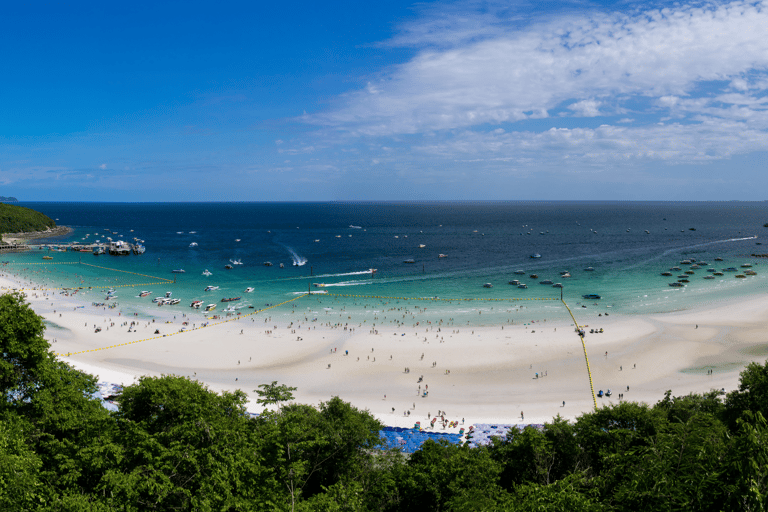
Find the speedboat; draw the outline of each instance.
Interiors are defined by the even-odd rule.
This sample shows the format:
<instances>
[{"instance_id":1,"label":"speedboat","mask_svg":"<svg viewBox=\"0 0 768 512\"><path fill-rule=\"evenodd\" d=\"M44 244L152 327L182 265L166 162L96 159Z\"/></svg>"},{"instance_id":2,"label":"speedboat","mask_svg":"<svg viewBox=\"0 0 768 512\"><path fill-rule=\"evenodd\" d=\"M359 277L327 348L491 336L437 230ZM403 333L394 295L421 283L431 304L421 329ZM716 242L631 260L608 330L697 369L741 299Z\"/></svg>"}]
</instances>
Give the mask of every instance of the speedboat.
<instances>
[{"instance_id":1,"label":"speedboat","mask_svg":"<svg viewBox=\"0 0 768 512\"><path fill-rule=\"evenodd\" d=\"M203 301L201 300L194 300L190 305L190 307L192 307L196 309L199 309L203 303Z\"/></svg>"},{"instance_id":2,"label":"speedboat","mask_svg":"<svg viewBox=\"0 0 768 512\"><path fill-rule=\"evenodd\" d=\"M323 287L326 285L323 283L313 283L313 286L316 287Z\"/></svg>"},{"instance_id":3,"label":"speedboat","mask_svg":"<svg viewBox=\"0 0 768 512\"><path fill-rule=\"evenodd\" d=\"M558 288L563 288L563 287L562 283L556 283L552 285L553 287Z\"/></svg>"},{"instance_id":4,"label":"speedboat","mask_svg":"<svg viewBox=\"0 0 768 512\"><path fill-rule=\"evenodd\" d=\"M530 258L536 259L541 258L541 255L537 253L530 255Z\"/></svg>"},{"instance_id":5,"label":"speedboat","mask_svg":"<svg viewBox=\"0 0 768 512\"><path fill-rule=\"evenodd\" d=\"M222 297L221 302L228 302L237 301L241 299L241 297L236 297L232 298L223 298Z\"/></svg>"},{"instance_id":6,"label":"speedboat","mask_svg":"<svg viewBox=\"0 0 768 512\"><path fill-rule=\"evenodd\" d=\"M279 266L279 268L284 268L284 264L282 263L280 263Z\"/></svg>"},{"instance_id":7,"label":"speedboat","mask_svg":"<svg viewBox=\"0 0 768 512\"><path fill-rule=\"evenodd\" d=\"M240 261L242 260L234 260L230 259L230 262L234 265L241 265L244 264Z\"/></svg>"},{"instance_id":8,"label":"speedboat","mask_svg":"<svg viewBox=\"0 0 768 512\"><path fill-rule=\"evenodd\" d=\"M540 281L540 284L545 285L549 285L553 284L553 281L551 280L545 279L547 280Z\"/></svg>"},{"instance_id":9,"label":"speedboat","mask_svg":"<svg viewBox=\"0 0 768 512\"><path fill-rule=\"evenodd\" d=\"M216 304L210 304L205 307L205 311L210 311L216 308Z\"/></svg>"},{"instance_id":10,"label":"speedboat","mask_svg":"<svg viewBox=\"0 0 768 512\"><path fill-rule=\"evenodd\" d=\"M490 283L486 283L482 286L485 288L491 288L494 286Z\"/></svg>"},{"instance_id":11,"label":"speedboat","mask_svg":"<svg viewBox=\"0 0 768 512\"><path fill-rule=\"evenodd\" d=\"M419 244L418 248L419 247L420 248L424 248L427 246L423 244Z\"/></svg>"},{"instance_id":12,"label":"speedboat","mask_svg":"<svg viewBox=\"0 0 768 512\"><path fill-rule=\"evenodd\" d=\"M192 247L197 247L198 245L198 243L194 242L190 243L189 245L190 249Z\"/></svg>"},{"instance_id":13,"label":"speedboat","mask_svg":"<svg viewBox=\"0 0 768 512\"><path fill-rule=\"evenodd\" d=\"M228 264L223 268L228 269L232 269L235 268L231 265Z\"/></svg>"},{"instance_id":14,"label":"speedboat","mask_svg":"<svg viewBox=\"0 0 768 512\"><path fill-rule=\"evenodd\" d=\"M532 274L531 273L530 278L535 279L537 279L539 277L538 274Z\"/></svg>"},{"instance_id":15,"label":"speedboat","mask_svg":"<svg viewBox=\"0 0 768 512\"><path fill-rule=\"evenodd\" d=\"M151 294L151 292L149 291L143 291L138 295L141 297L145 297Z\"/></svg>"},{"instance_id":16,"label":"speedboat","mask_svg":"<svg viewBox=\"0 0 768 512\"><path fill-rule=\"evenodd\" d=\"M513 272L514 274L519 275L524 275L525 273L525 271L523 270L517 270Z\"/></svg>"},{"instance_id":17,"label":"speedboat","mask_svg":"<svg viewBox=\"0 0 768 512\"><path fill-rule=\"evenodd\" d=\"M587 271L592 271L596 270L592 267L588 267L583 270Z\"/></svg>"},{"instance_id":18,"label":"speedboat","mask_svg":"<svg viewBox=\"0 0 768 512\"><path fill-rule=\"evenodd\" d=\"M597 294L586 294L581 296L585 299L593 300L597 300L601 299L601 296Z\"/></svg>"},{"instance_id":19,"label":"speedboat","mask_svg":"<svg viewBox=\"0 0 768 512\"><path fill-rule=\"evenodd\" d=\"M206 270L201 274L205 276L209 276L213 275L208 269L204 269Z\"/></svg>"},{"instance_id":20,"label":"speedboat","mask_svg":"<svg viewBox=\"0 0 768 512\"><path fill-rule=\"evenodd\" d=\"M415 260L413 259L407 259L403 261L403 263L410 264L414 264L415 262Z\"/></svg>"},{"instance_id":21,"label":"speedboat","mask_svg":"<svg viewBox=\"0 0 768 512\"><path fill-rule=\"evenodd\" d=\"M256 289L252 287L249 287L244 290L245 293L250 293L254 291Z\"/></svg>"},{"instance_id":22,"label":"speedboat","mask_svg":"<svg viewBox=\"0 0 768 512\"><path fill-rule=\"evenodd\" d=\"M706 275L702 277L705 279L709 279L707 280L715 279L715 276L713 275Z\"/></svg>"},{"instance_id":23,"label":"speedboat","mask_svg":"<svg viewBox=\"0 0 768 512\"><path fill-rule=\"evenodd\" d=\"M513 281L509 281L509 285L511 285L516 286L520 284L519 280L511 280Z\"/></svg>"},{"instance_id":24,"label":"speedboat","mask_svg":"<svg viewBox=\"0 0 768 512\"><path fill-rule=\"evenodd\" d=\"M521 289L527 289L527 284L522 283L518 285L518 288Z\"/></svg>"},{"instance_id":25,"label":"speedboat","mask_svg":"<svg viewBox=\"0 0 768 512\"><path fill-rule=\"evenodd\" d=\"M668 272L662 272L661 275L664 276L672 276L672 273L667 271Z\"/></svg>"},{"instance_id":26,"label":"speedboat","mask_svg":"<svg viewBox=\"0 0 768 512\"><path fill-rule=\"evenodd\" d=\"M181 269L176 269L172 270L172 273L185 273L185 270Z\"/></svg>"},{"instance_id":27,"label":"speedboat","mask_svg":"<svg viewBox=\"0 0 768 512\"><path fill-rule=\"evenodd\" d=\"M438 255L438 258L444 258L448 257L446 255L441 253L441 254Z\"/></svg>"},{"instance_id":28,"label":"speedboat","mask_svg":"<svg viewBox=\"0 0 768 512\"><path fill-rule=\"evenodd\" d=\"M269 267L274 265L271 262L267 261L263 263L263 265Z\"/></svg>"},{"instance_id":29,"label":"speedboat","mask_svg":"<svg viewBox=\"0 0 768 512\"><path fill-rule=\"evenodd\" d=\"M214 286L210 285L205 288L204 291L211 291L218 290L219 288L219 286Z\"/></svg>"},{"instance_id":30,"label":"speedboat","mask_svg":"<svg viewBox=\"0 0 768 512\"><path fill-rule=\"evenodd\" d=\"M713 259L715 260L713 261L723 261L723 258L719 257L717 257Z\"/></svg>"}]
</instances>

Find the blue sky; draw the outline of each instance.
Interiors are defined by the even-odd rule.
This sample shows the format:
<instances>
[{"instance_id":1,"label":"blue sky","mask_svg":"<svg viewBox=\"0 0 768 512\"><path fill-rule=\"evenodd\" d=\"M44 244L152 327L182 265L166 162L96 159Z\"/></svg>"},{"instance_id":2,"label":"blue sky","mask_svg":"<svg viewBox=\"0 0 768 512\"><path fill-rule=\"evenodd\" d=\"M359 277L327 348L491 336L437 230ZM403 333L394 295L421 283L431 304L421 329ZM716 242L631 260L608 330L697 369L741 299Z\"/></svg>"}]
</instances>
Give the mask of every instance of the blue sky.
<instances>
[{"instance_id":1,"label":"blue sky","mask_svg":"<svg viewBox=\"0 0 768 512\"><path fill-rule=\"evenodd\" d=\"M4 51L0 87L0 195L14 195L23 200L80 201L232 201L556 199L768 200L768 97L768 6L762 2L665 3L631 2L397 2L290 2L270 4L251 2L137 2L118 6L92 2L30 2L5 5L0 42Z\"/></svg>"}]
</instances>

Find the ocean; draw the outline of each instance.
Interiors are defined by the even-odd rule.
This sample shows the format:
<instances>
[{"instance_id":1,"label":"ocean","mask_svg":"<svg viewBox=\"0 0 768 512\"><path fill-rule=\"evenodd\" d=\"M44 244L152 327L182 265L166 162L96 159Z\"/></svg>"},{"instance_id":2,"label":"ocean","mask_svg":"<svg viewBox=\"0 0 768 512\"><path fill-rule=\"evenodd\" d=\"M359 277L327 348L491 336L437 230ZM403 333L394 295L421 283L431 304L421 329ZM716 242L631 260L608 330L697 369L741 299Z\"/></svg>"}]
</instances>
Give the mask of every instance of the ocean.
<instances>
[{"instance_id":1,"label":"ocean","mask_svg":"<svg viewBox=\"0 0 768 512\"><path fill-rule=\"evenodd\" d=\"M81 295L87 302L105 302L104 287L115 286L120 311L148 317L175 312L206 316L188 307L193 299L218 304L216 312L223 315L222 297L240 297L229 314L252 312L270 304L278 304L310 291L314 294L269 312L276 321L296 307L313 316L343 312L343 322L372 324L378 312L402 309L404 323L407 308L428 308L430 318L471 326L524 321L528 318L566 320L569 314L559 301L560 293L571 308L588 307L620 315L663 313L765 291L764 260L751 255L768 251L761 246L768 219L768 202L531 202L331 203L79 203L23 202L17 204L38 210L74 230L64 239L34 241L46 243L144 240L145 255L115 256L67 252L50 253L54 260L43 260L41 251L2 255L6 270L52 288L83 287ZM707 269L740 268L748 262L758 274L739 280L732 271L707 281ZM705 262L681 289L668 286L690 267L679 264L687 258ZM169 291L182 303L159 308L150 300ZM677 265L682 268L669 277L659 275ZM539 282L547 280L563 284L562 290ZM514 279L528 285L527 290L508 283ZM584 300L585 293L601 295L599 300ZM137 297L142 290L153 292L146 298ZM220 288L205 293L206 285Z\"/></svg>"}]
</instances>

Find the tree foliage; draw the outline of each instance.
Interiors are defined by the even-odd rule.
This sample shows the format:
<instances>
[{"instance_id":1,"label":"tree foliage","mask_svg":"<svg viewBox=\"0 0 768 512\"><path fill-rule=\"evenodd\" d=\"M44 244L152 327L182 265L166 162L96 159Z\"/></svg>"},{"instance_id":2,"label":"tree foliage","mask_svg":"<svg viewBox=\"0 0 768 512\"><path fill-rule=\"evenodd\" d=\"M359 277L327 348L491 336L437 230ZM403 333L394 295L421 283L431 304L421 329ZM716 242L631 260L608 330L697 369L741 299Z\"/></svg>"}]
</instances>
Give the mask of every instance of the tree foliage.
<instances>
[{"instance_id":1,"label":"tree foliage","mask_svg":"<svg viewBox=\"0 0 768 512\"><path fill-rule=\"evenodd\" d=\"M0 233L13 233L43 231L56 227L55 221L49 217L32 209L15 205L0 203Z\"/></svg>"}]
</instances>

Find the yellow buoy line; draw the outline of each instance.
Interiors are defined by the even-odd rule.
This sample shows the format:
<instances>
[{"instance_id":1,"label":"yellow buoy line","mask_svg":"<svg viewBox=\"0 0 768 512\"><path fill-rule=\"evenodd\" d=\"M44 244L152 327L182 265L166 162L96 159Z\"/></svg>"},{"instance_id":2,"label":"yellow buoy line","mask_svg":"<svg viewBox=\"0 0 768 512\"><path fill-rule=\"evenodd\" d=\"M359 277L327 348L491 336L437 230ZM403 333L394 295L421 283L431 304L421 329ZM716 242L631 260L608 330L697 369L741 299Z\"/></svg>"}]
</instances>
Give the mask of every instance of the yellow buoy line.
<instances>
[{"instance_id":1,"label":"yellow buoy line","mask_svg":"<svg viewBox=\"0 0 768 512\"><path fill-rule=\"evenodd\" d=\"M307 296L309 294L305 294L293 298L278 304L273 305L244 315L240 315L211 324L206 324L194 328L181 330L173 333L159 335L143 339L92 349L75 352L59 353L55 355L68 357L81 354L99 351L126 346L138 343L165 338L171 336L190 332L238 320L279 307Z\"/></svg>"},{"instance_id":2,"label":"yellow buoy line","mask_svg":"<svg viewBox=\"0 0 768 512\"><path fill-rule=\"evenodd\" d=\"M585 342L585 337L579 334L579 337L581 341L583 348L590 386L590 388L593 400L595 409L597 409L597 404L596 397L594 391L593 381ZM561 299L562 302L566 308L570 315L579 333L582 331L581 327L576 320L572 312L565 301Z\"/></svg>"},{"instance_id":3,"label":"yellow buoy line","mask_svg":"<svg viewBox=\"0 0 768 512\"><path fill-rule=\"evenodd\" d=\"M30 263L14 262L5 265L67 265L71 264L84 265L100 269L124 273L157 280L153 282L137 283L132 284L112 285L80 287L75 286L65 287L43 288L20 288L19 291L48 291L74 289L103 289L110 288L131 287L146 286L164 284L175 284L174 280L123 270L106 267L80 262L54 262Z\"/></svg>"},{"instance_id":4,"label":"yellow buoy line","mask_svg":"<svg viewBox=\"0 0 768 512\"><path fill-rule=\"evenodd\" d=\"M335 297L367 298L372 299L399 300L439 301L449 302L458 301L456 302L467 301L495 301L499 302L510 301L531 301L540 300L544 301L561 300L558 298L450 298L428 297L397 297L381 296L355 295L324 293L308 293L308 295L313 295Z\"/></svg>"}]
</instances>

